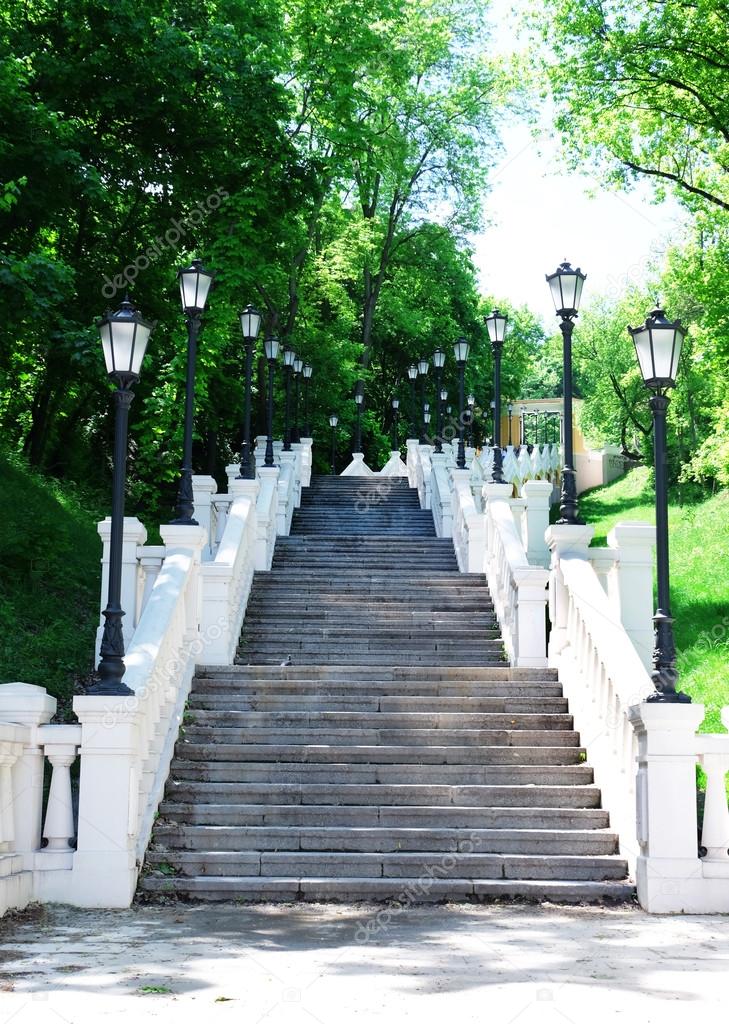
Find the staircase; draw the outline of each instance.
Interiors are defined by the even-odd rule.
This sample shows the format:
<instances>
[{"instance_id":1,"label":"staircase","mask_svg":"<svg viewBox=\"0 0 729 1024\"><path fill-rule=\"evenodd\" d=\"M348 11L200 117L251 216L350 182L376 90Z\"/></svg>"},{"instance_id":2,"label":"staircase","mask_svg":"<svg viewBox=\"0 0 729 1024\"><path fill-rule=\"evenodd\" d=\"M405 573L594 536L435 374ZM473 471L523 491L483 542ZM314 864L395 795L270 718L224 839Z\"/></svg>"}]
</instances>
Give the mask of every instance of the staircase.
<instances>
[{"instance_id":1,"label":"staircase","mask_svg":"<svg viewBox=\"0 0 729 1024\"><path fill-rule=\"evenodd\" d=\"M235 667L204 670L196 679L139 888L144 895L167 894L202 900L383 899L420 900L519 897L570 902L629 899L633 890L582 748L554 672L513 669L506 665L485 577L458 573L451 541L435 538L431 513L420 510L416 493L401 479L315 477L295 515L290 538L278 538L272 571L255 575Z\"/></svg>"}]
</instances>

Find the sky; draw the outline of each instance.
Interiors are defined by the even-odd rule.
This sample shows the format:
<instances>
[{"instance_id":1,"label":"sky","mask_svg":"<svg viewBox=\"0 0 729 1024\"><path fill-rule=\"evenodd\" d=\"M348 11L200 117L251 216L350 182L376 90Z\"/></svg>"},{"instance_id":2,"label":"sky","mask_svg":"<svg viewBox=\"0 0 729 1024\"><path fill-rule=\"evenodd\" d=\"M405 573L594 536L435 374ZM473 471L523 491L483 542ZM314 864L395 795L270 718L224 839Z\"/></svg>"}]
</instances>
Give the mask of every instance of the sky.
<instances>
[{"instance_id":1,"label":"sky","mask_svg":"<svg viewBox=\"0 0 729 1024\"><path fill-rule=\"evenodd\" d=\"M545 275L554 271L565 258L588 275L582 301L587 304L591 295L619 296L629 284L642 282L649 264L666 249L682 220L681 210L673 198L661 204L651 203L652 191L646 182L629 192L608 191L595 176L575 174L565 169L559 141L550 138L548 122L543 137L535 141L527 124L515 122L500 132L504 151L489 179L491 190L484 203L486 230L473 239L482 292L518 306L526 305L550 326L556 318ZM513 32L512 0L492 0L491 9L497 51L508 53L520 45Z\"/></svg>"}]
</instances>

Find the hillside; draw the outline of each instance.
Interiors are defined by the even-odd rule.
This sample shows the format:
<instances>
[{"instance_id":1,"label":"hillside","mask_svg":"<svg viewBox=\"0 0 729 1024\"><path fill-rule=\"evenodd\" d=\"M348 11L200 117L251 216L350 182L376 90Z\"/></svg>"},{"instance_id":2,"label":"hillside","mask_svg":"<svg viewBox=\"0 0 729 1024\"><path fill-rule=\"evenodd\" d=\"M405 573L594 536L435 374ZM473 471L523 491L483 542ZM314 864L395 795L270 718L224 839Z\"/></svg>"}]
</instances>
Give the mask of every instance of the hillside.
<instances>
[{"instance_id":1,"label":"hillside","mask_svg":"<svg viewBox=\"0 0 729 1024\"><path fill-rule=\"evenodd\" d=\"M720 716L721 707L729 703L729 581L726 570L729 560L729 490L722 490L710 497L698 501L691 495L680 503L677 494L673 493L669 511L671 570L671 587L681 689L689 693L694 701L704 703L708 709L703 731L723 731ZM605 545L608 531L620 520L643 520L654 523L654 495L648 469L642 467L633 470L612 484L587 493L579 499L581 513L586 522L595 527L595 545Z\"/></svg>"},{"instance_id":2,"label":"hillside","mask_svg":"<svg viewBox=\"0 0 729 1024\"><path fill-rule=\"evenodd\" d=\"M94 505L94 499L69 486L32 472L21 462L0 456L0 615L0 682L19 681L44 685L59 701L59 713L66 718L75 685L87 677L93 668L94 641L98 615L101 546L95 527L102 515Z\"/></svg>"}]
</instances>

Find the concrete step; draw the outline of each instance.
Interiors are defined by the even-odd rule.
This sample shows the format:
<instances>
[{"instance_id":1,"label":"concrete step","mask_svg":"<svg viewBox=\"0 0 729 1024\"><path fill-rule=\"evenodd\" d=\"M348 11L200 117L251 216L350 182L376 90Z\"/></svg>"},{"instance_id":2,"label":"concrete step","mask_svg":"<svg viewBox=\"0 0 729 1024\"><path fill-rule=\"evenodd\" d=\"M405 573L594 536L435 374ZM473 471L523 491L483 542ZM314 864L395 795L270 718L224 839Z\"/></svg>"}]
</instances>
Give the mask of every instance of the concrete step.
<instances>
[{"instance_id":1,"label":"concrete step","mask_svg":"<svg viewBox=\"0 0 729 1024\"><path fill-rule=\"evenodd\" d=\"M190 716L191 720L184 725L188 733L193 727L199 731L209 729L224 736L232 730L254 728L297 730L304 728L318 729L409 730L414 734L424 730L441 730L452 733L462 730L523 730L567 731L573 728L573 720L571 715L554 711L500 713L496 712L425 712L381 710L373 712L330 710L239 711L230 709L223 711L208 711L200 709Z\"/></svg>"},{"instance_id":2,"label":"concrete step","mask_svg":"<svg viewBox=\"0 0 729 1024\"><path fill-rule=\"evenodd\" d=\"M476 853L513 853L545 856L556 855L603 856L616 854L618 847L618 837L603 824L608 819L604 812L587 810L544 809L529 811L522 809L424 808L369 808L295 807L270 805L235 808L238 823L216 824L177 822L164 818L155 828L153 850L224 850L237 853L248 850L293 850L331 852L452 852L465 850ZM192 813L204 818L207 808L195 808Z\"/></svg>"},{"instance_id":3,"label":"concrete step","mask_svg":"<svg viewBox=\"0 0 729 1024\"><path fill-rule=\"evenodd\" d=\"M199 665L195 685L202 679L241 682L252 679L262 679L287 681L292 679L367 682L447 682L460 685L472 686L478 683L500 683L506 685L517 683L558 684L557 671L550 668L515 668L508 665L496 667L456 666L315 666L213 666Z\"/></svg>"},{"instance_id":4,"label":"concrete step","mask_svg":"<svg viewBox=\"0 0 729 1024\"><path fill-rule=\"evenodd\" d=\"M197 681L189 700L189 706L234 707L237 700L291 698L299 696L304 699L315 697L325 701L332 700L380 699L390 701L456 699L469 701L490 700L518 701L534 699L547 701L547 707L557 707L552 702L555 698L563 699L561 685L553 683L478 683L469 685L446 681L399 681L395 683L374 680L358 681L354 680L270 679L222 680L205 678ZM415 709L415 705L411 704L401 710Z\"/></svg>"},{"instance_id":5,"label":"concrete step","mask_svg":"<svg viewBox=\"0 0 729 1024\"><path fill-rule=\"evenodd\" d=\"M389 746L497 746L527 747L532 746L579 746L579 735L572 730L549 730L508 729L496 730L476 729L470 730L424 729L371 729L335 727L310 728L289 728L283 737L280 728L253 727L245 729L204 729L185 726L184 742L216 747L226 753L243 745L274 743L317 745L328 744L346 745Z\"/></svg>"},{"instance_id":6,"label":"concrete step","mask_svg":"<svg viewBox=\"0 0 729 1024\"><path fill-rule=\"evenodd\" d=\"M372 744L335 742L314 744L292 742L288 735L279 737L279 742L261 742L242 745L208 742L191 742L186 731L176 748L177 759L189 763L216 765L223 764L228 768L242 762L271 761L299 761L315 763L386 764L398 763L444 765L483 764L523 764L528 755L529 763L550 765L583 763L586 751L577 743L532 745L525 754L524 746L510 746L505 743L491 746L430 744L426 746L415 744ZM565 734L576 739L576 733Z\"/></svg>"},{"instance_id":7,"label":"concrete step","mask_svg":"<svg viewBox=\"0 0 729 1024\"><path fill-rule=\"evenodd\" d=\"M538 881L499 879L478 880L454 878L448 879L428 879L426 885L421 877L392 879L378 878L262 878L258 876L211 877L201 876L184 878L147 875L140 880L140 891L168 896L178 895L202 901L310 901L402 901L409 905L415 892L417 902L436 902L451 899L466 899L481 902L511 898L540 902L547 900L562 903L624 903L633 900L634 888L631 883L620 881L601 882L564 880L554 881Z\"/></svg>"},{"instance_id":8,"label":"concrete step","mask_svg":"<svg viewBox=\"0 0 729 1024\"><path fill-rule=\"evenodd\" d=\"M402 627L388 623L372 623L368 625L331 623L323 624L308 620L305 626L284 621L273 621L260 618L251 622L245 618L240 641L262 648L268 644L279 651L283 642L292 650L340 649L344 644L348 649L376 648L381 651L390 648L399 650L404 646L421 650L444 649L450 651L461 645L473 650L479 650L480 641L493 641L499 650L502 646L500 631L485 625L462 629L441 623L410 624Z\"/></svg>"},{"instance_id":9,"label":"concrete step","mask_svg":"<svg viewBox=\"0 0 729 1024\"><path fill-rule=\"evenodd\" d=\"M182 876L205 876L320 877L403 878L428 876L429 871L439 878L454 876L475 879L563 879L604 881L610 879L624 879L626 872L626 861L615 855L585 857L565 855L540 856L536 855L473 853L447 853L440 855L424 852L390 853L377 852L361 853L334 853L302 851L252 851L244 853L211 850L204 852L178 852L172 861L165 860L166 854L154 852L147 857L147 865L152 869L172 864Z\"/></svg>"},{"instance_id":10,"label":"concrete step","mask_svg":"<svg viewBox=\"0 0 729 1024\"><path fill-rule=\"evenodd\" d=\"M529 763L446 765L396 763L384 764L337 762L324 763L255 761L207 765L197 762L174 759L173 774L167 789L168 797L178 799L181 792L191 792L202 797L217 790L198 785L190 789L182 783L208 784L212 785L257 782L304 782L334 785L349 784L474 784L487 785L510 783L537 785L543 784L589 784L593 782L592 768L579 762L568 764L533 764Z\"/></svg>"},{"instance_id":11,"label":"concrete step","mask_svg":"<svg viewBox=\"0 0 729 1024\"><path fill-rule=\"evenodd\" d=\"M449 696L382 696L359 693L324 695L318 693L280 694L258 693L246 696L238 694L224 695L193 694L188 701L190 714L186 716L186 724L199 721L196 712L215 712L221 715L238 712L254 712L297 711L307 713L325 711L356 713L386 712L436 714L441 713L476 714L543 714L552 713L567 714L567 700L560 696L531 698L495 696L491 697Z\"/></svg>"},{"instance_id":12,"label":"concrete step","mask_svg":"<svg viewBox=\"0 0 729 1024\"><path fill-rule=\"evenodd\" d=\"M503 653L488 655L478 652L447 655L437 651L427 652L416 655L410 652L394 655L386 653L374 653L366 649L359 652L350 652L348 657L341 650L333 653L327 651L297 652L296 662L300 664L340 666L345 659L353 665L379 664L384 666L421 664L425 666L438 665L463 665L469 662L475 666L497 666L506 662ZM240 650L236 656L236 664L277 666L291 653L285 649L280 649L274 652L259 653L254 650Z\"/></svg>"}]
</instances>

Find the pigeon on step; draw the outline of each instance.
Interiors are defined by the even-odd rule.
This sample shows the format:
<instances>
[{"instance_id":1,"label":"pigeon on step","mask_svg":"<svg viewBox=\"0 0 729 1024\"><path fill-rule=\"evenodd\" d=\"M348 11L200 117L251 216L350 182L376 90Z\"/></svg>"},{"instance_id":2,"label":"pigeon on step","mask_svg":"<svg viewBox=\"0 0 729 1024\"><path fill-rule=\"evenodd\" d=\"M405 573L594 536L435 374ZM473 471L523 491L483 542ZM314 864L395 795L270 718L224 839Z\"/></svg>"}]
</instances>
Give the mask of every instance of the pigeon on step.
<instances>
[{"instance_id":1,"label":"pigeon on step","mask_svg":"<svg viewBox=\"0 0 729 1024\"><path fill-rule=\"evenodd\" d=\"M280 667L284 667L292 665L292 660L290 655L288 655L286 659L280 663Z\"/></svg>"}]
</instances>

